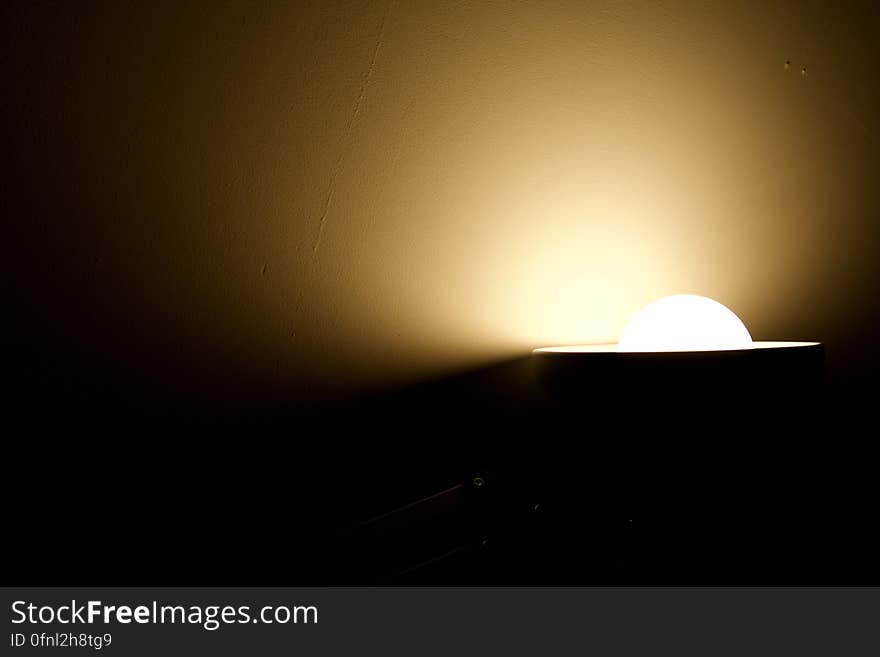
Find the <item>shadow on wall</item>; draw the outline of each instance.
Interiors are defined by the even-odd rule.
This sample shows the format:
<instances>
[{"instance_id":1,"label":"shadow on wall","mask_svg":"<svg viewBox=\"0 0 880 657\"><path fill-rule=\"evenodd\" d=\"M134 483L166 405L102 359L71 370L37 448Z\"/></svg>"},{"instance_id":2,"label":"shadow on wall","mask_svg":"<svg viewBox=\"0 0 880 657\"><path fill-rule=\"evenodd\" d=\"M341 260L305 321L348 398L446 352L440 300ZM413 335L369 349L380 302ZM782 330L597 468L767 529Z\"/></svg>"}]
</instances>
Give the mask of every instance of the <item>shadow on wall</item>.
<instances>
[{"instance_id":1,"label":"shadow on wall","mask_svg":"<svg viewBox=\"0 0 880 657\"><path fill-rule=\"evenodd\" d=\"M138 582L172 581L193 585L292 583L298 585L401 583L441 584L850 584L876 580L876 542L863 519L871 485L869 443L860 438L870 400L829 396L757 399L749 388L678 382L635 396L625 380L609 391L600 379L565 399L548 396L536 386L530 358L510 360L415 385L308 408L167 406L144 404L132 409L114 386L56 385L44 376L9 399L7 424L25 431L10 446L9 462L17 465L4 480L14 500L8 523L29 528L13 548L19 576L31 575L30 582L109 581L119 577ZM96 528L111 532L116 560L94 546ZM67 527L65 558L53 557L58 526ZM417 513L387 514L437 495ZM54 508L53 523L33 521ZM60 493L76 502L59 506ZM626 519L636 517L637 534Z\"/></svg>"}]
</instances>

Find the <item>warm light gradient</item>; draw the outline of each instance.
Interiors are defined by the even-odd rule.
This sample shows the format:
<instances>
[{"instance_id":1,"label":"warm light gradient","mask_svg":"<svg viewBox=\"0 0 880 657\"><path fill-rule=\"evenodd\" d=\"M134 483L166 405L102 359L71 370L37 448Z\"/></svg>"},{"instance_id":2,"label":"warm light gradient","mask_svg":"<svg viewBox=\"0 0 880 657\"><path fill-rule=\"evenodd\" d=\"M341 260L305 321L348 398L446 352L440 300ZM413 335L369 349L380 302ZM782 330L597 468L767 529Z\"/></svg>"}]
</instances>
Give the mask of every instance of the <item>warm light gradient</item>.
<instances>
[{"instance_id":1,"label":"warm light gradient","mask_svg":"<svg viewBox=\"0 0 880 657\"><path fill-rule=\"evenodd\" d=\"M618 343L618 351L623 352L713 351L747 349L753 348L751 336L743 323L730 309L711 299L696 295L673 295L654 301L636 314L625 327Z\"/></svg>"},{"instance_id":2,"label":"warm light gradient","mask_svg":"<svg viewBox=\"0 0 880 657\"><path fill-rule=\"evenodd\" d=\"M292 397L408 381L527 353L535 345L614 341L637 310L672 290L704 294L730 304L757 337L812 337L828 344L828 365L868 369L880 356L872 333L880 317L876 254L880 249L880 221L876 7L819 3L445 2L376 2L268 3L113 3L86 21L75 4L24 3L8 19L15 119L12 168L22 174L10 215L16 225L16 318L23 334L120 365L156 369L164 380Z\"/></svg>"}]
</instances>

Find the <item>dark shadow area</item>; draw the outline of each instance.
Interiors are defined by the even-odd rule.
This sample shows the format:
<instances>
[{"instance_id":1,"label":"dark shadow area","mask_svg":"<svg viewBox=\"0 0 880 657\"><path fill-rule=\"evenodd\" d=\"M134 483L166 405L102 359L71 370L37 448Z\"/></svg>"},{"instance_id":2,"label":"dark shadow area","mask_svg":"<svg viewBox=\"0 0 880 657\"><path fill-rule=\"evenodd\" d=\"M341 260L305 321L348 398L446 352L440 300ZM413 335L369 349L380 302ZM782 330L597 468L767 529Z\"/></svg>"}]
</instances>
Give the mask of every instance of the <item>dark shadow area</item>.
<instances>
[{"instance_id":1,"label":"dark shadow area","mask_svg":"<svg viewBox=\"0 0 880 657\"><path fill-rule=\"evenodd\" d=\"M636 386L604 389L601 381L568 398L549 396L537 384L527 357L393 391L306 409L235 407L187 411L177 400L171 409L155 398L137 400L135 383L107 385L83 363L43 363L26 349L10 350L8 422L5 468L10 584L282 585L370 584L877 584L873 461L869 441L873 388L822 387L754 396L748 389L673 379L651 395Z\"/></svg>"}]
</instances>

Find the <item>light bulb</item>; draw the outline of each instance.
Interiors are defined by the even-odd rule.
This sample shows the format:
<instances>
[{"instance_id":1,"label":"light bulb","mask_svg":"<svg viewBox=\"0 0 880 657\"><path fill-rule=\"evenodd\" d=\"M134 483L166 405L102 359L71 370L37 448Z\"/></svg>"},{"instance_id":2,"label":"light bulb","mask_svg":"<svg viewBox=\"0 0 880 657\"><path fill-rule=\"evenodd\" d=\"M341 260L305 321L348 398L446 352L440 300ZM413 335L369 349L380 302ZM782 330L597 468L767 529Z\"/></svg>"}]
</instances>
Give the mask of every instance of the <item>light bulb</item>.
<instances>
[{"instance_id":1,"label":"light bulb","mask_svg":"<svg viewBox=\"0 0 880 657\"><path fill-rule=\"evenodd\" d=\"M727 307L709 298L696 295L673 295L652 302L636 314L625 327L617 346L617 352L714 351L749 349L753 348L752 338L742 321Z\"/></svg>"}]
</instances>

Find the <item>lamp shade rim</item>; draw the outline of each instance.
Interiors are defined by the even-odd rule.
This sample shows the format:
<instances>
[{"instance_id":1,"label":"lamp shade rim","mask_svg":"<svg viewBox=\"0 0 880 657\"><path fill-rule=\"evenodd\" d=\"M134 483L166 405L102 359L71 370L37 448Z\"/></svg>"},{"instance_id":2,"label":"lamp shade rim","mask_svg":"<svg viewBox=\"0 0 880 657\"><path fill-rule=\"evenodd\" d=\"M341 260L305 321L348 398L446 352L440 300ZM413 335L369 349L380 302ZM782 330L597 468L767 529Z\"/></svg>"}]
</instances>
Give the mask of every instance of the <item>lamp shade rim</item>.
<instances>
[{"instance_id":1,"label":"lamp shade rim","mask_svg":"<svg viewBox=\"0 0 880 657\"><path fill-rule=\"evenodd\" d=\"M532 354L543 356L564 356L615 355L625 357L644 355L679 354L701 354L739 352L749 353L754 351L800 349L821 347L823 343L812 341L753 341L750 347L725 349L685 350L651 351L618 351L618 343L549 346L532 349Z\"/></svg>"}]
</instances>

